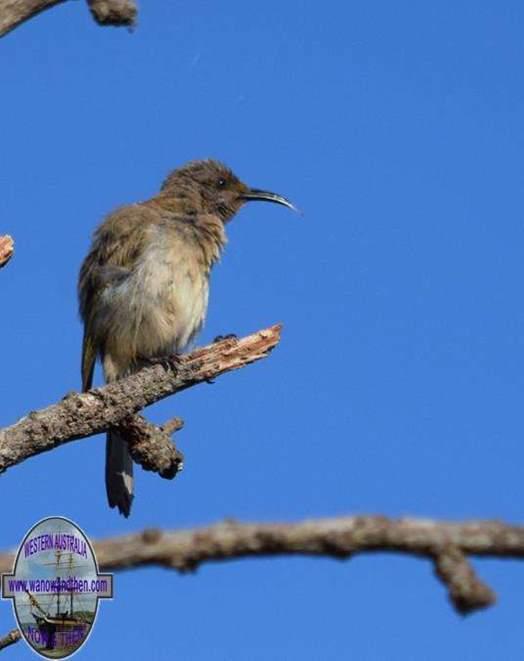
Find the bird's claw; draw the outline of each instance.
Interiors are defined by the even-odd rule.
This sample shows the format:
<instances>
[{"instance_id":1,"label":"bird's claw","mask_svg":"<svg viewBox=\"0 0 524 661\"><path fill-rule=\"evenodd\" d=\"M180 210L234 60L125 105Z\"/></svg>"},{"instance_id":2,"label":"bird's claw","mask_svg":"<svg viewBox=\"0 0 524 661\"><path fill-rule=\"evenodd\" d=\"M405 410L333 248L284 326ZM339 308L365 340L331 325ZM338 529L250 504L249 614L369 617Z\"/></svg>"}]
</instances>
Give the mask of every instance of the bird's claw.
<instances>
[{"instance_id":1,"label":"bird's claw","mask_svg":"<svg viewBox=\"0 0 524 661\"><path fill-rule=\"evenodd\" d=\"M161 365L164 369L175 370L175 371L180 367L180 363L179 359L177 355L165 355L167 356L147 357L140 357L139 359L141 363L152 366Z\"/></svg>"},{"instance_id":2,"label":"bird's claw","mask_svg":"<svg viewBox=\"0 0 524 661\"><path fill-rule=\"evenodd\" d=\"M235 339L235 340L239 339L237 335L233 333L225 335L219 335L215 337L213 342L216 343L225 340Z\"/></svg>"}]
</instances>

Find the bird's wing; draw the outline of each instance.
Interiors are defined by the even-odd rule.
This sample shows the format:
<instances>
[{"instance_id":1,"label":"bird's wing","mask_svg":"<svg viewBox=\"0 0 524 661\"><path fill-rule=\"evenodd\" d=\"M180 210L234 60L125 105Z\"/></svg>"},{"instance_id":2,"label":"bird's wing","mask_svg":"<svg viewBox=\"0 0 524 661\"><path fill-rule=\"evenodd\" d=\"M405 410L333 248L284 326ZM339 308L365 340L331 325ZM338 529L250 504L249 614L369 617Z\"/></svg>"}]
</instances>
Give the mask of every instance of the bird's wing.
<instances>
[{"instance_id":1,"label":"bird's wing","mask_svg":"<svg viewBox=\"0 0 524 661\"><path fill-rule=\"evenodd\" d=\"M159 220L157 211L141 204L123 207L109 215L96 231L91 248L81 267L78 285L80 315L84 322L84 333L81 369L83 391L91 388L96 357L101 348L93 330L94 313L97 306L97 299L106 287L122 282L129 275L134 265L140 258L148 244L148 237L151 229Z\"/></svg>"},{"instance_id":2,"label":"bird's wing","mask_svg":"<svg viewBox=\"0 0 524 661\"><path fill-rule=\"evenodd\" d=\"M89 390L92 386L93 376L96 359L98 351L91 337L86 329L84 332L82 348L82 360L81 365L82 385L82 389L84 392Z\"/></svg>"}]
</instances>

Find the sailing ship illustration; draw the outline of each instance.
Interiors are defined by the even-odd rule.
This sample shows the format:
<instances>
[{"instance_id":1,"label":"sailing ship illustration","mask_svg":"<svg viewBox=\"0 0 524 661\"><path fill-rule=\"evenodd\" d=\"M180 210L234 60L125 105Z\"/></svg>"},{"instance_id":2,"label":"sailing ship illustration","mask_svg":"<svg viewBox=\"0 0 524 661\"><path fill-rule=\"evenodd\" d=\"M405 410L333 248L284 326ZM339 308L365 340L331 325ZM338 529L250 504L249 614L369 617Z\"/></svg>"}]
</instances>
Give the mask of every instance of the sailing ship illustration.
<instances>
[{"instance_id":1,"label":"sailing ship illustration","mask_svg":"<svg viewBox=\"0 0 524 661\"><path fill-rule=\"evenodd\" d=\"M35 622L45 650L50 651L56 651L77 648L88 634L94 617L94 609L75 609L75 596L78 601L78 596L70 585L70 589L62 589L64 583L64 571L71 577L74 566L72 553L64 553L60 550L55 550L55 563L44 563L55 567L56 578L55 585L56 589L52 592L47 608L43 605L43 600L40 600L26 588L25 591L28 597L31 608L30 612ZM67 558L67 564L61 561Z\"/></svg>"}]
</instances>

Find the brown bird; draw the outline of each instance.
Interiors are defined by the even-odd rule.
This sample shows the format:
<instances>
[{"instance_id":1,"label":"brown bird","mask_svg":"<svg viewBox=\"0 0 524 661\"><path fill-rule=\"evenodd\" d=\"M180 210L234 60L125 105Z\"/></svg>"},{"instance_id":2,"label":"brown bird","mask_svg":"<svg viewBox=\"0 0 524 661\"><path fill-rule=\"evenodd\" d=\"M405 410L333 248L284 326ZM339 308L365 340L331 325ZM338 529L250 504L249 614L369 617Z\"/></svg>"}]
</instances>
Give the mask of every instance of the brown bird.
<instances>
[{"instance_id":1,"label":"brown bird","mask_svg":"<svg viewBox=\"0 0 524 661\"><path fill-rule=\"evenodd\" d=\"M91 388L95 361L100 357L106 382L112 382L137 370L145 361L181 352L201 329L206 316L210 269L219 258L226 243L225 226L247 201L258 200L277 203L295 209L282 195L246 186L224 165L214 160L193 161L169 174L157 195L146 201L124 206L107 216L95 232L90 250L81 267L78 286L80 314L84 323L82 362L82 383L84 391ZM125 516L129 516L133 495L133 463L126 444L116 431L110 431L107 436L106 453L106 486L109 505L117 508Z\"/></svg>"}]
</instances>

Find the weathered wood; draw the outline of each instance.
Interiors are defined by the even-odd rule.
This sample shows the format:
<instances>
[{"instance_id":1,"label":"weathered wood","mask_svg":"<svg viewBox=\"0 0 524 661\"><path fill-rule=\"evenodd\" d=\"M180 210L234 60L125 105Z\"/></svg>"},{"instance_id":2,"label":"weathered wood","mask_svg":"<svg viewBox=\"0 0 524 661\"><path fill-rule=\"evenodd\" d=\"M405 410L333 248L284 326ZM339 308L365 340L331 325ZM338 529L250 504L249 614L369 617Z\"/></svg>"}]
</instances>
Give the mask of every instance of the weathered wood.
<instances>
[{"instance_id":1,"label":"weathered wood","mask_svg":"<svg viewBox=\"0 0 524 661\"><path fill-rule=\"evenodd\" d=\"M241 368L266 357L280 340L281 326L276 325L240 339L226 339L198 349L187 355L173 357L153 366L146 367L131 376L85 393L71 393L59 402L41 410L32 412L11 426L0 430L0 473L30 457L72 441L94 435L116 426L129 424L134 427L126 437L133 455L148 470L154 470L166 477L173 477L176 472L175 464L180 461L165 431L142 422L130 418L143 408L172 394L217 377L227 372ZM140 427L149 434L149 439L137 432Z\"/></svg>"}]
</instances>

